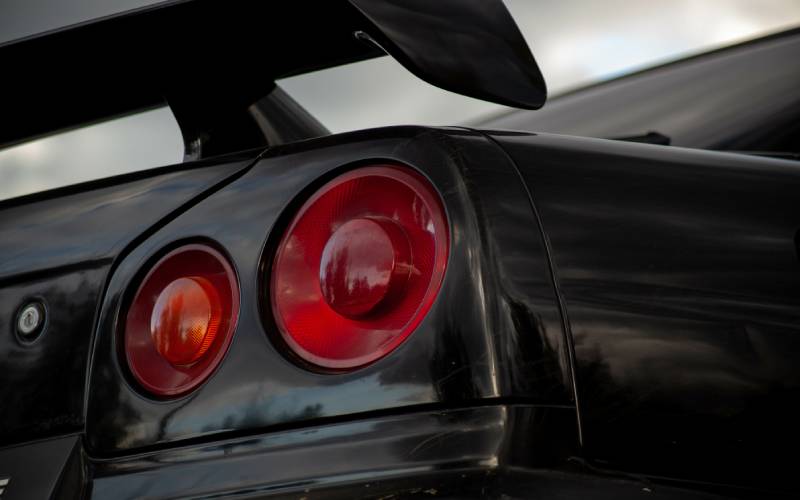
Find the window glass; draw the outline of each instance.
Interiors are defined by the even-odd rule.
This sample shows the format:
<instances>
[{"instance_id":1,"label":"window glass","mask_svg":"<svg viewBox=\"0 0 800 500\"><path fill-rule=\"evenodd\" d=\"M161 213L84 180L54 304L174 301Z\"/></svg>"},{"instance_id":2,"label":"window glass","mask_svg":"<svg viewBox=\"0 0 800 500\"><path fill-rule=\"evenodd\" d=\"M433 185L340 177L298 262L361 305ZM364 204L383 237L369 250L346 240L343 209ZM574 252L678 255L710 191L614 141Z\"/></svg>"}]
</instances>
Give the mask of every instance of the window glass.
<instances>
[{"instance_id":1,"label":"window glass","mask_svg":"<svg viewBox=\"0 0 800 500\"><path fill-rule=\"evenodd\" d=\"M181 162L183 157L183 143L178 124L168 107L162 107L51 135L19 144L0 150L0 199L5 199L82 182Z\"/></svg>"},{"instance_id":2,"label":"window glass","mask_svg":"<svg viewBox=\"0 0 800 500\"><path fill-rule=\"evenodd\" d=\"M159 3L168 3L164 0L2 0L1 6L2 12L0 16L0 44L12 41L104 17L120 14L124 12L150 6Z\"/></svg>"}]
</instances>

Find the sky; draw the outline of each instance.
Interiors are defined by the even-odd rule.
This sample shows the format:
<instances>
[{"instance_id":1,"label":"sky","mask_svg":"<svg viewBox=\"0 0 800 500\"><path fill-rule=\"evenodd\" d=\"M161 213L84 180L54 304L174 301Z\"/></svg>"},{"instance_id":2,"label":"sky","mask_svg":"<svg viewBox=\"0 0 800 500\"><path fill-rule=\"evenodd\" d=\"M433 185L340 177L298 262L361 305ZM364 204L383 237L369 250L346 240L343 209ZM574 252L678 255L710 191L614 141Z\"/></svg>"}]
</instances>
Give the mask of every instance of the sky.
<instances>
[{"instance_id":1,"label":"sky","mask_svg":"<svg viewBox=\"0 0 800 500\"><path fill-rule=\"evenodd\" d=\"M691 54L753 38L763 33L783 30L800 25L800 0L504 0L530 47L544 75L551 96L571 88ZM449 125L467 122L508 108L449 93L418 80L390 58L381 58L296 77L280 82L281 86L331 130L336 132L389 124ZM320 88L319 80L326 79L325 91Z\"/></svg>"},{"instance_id":2,"label":"sky","mask_svg":"<svg viewBox=\"0 0 800 500\"><path fill-rule=\"evenodd\" d=\"M800 25L800 0L504 0L526 39L546 79L550 95L652 65ZM181 162L183 148L177 124L166 107L17 145L0 151L0 200L87 180ZM442 91L417 79L393 60L385 57L282 80L279 84L333 132L395 124L454 125L473 122L507 108ZM73 0L64 3L41 0L0 0L0 43L44 29L51 29L82 21L98 8L108 13L149 4L154 0Z\"/></svg>"}]
</instances>

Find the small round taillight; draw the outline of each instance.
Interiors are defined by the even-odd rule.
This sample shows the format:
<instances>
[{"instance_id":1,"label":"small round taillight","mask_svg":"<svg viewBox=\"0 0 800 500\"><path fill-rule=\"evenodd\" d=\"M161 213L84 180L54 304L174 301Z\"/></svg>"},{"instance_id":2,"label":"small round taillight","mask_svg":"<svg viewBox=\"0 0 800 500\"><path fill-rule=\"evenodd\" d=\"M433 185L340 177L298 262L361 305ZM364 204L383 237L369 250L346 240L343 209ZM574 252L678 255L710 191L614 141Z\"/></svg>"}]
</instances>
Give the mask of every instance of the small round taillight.
<instances>
[{"instance_id":1,"label":"small round taillight","mask_svg":"<svg viewBox=\"0 0 800 500\"><path fill-rule=\"evenodd\" d=\"M428 180L408 167L383 165L356 169L335 178L323 186L304 203L291 221L277 248L271 270L270 293L273 316L281 336L290 349L304 361L322 368L343 370L357 368L383 357L400 345L418 325L432 305L442 282L448 258L449 234L446 216L440 197Z\"/></svg>"},{"instance_id":2,"label":"small round taillight","mask_svg":"<svg viewBox=\"0 0 800 500\"><path fill-rule=\"evenodd\" d=\"M145 276L134 296L127 314L124 333L124 349L128 367L135 380L147 391L157 396L167 397L184 394L201 384L218 366L230 343L238 314L239 302L239 290L233 270L225 257L213 248L199 244L189 244L173 250L159 260Z\"/></svg>"}]
</instances>

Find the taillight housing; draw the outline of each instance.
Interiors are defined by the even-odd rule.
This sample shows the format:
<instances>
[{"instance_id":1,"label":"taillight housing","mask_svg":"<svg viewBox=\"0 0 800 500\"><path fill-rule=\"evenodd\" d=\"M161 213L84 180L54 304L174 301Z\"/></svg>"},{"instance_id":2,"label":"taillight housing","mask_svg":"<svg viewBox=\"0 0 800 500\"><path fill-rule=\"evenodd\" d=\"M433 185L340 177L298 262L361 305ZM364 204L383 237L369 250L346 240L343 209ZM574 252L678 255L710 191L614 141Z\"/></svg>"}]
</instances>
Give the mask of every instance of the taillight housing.
<instances>
[{"instance_id":1,"label":"taillight housing","mask_svg":"<svg viewBox=\"0 0 800 500\"><path fill-rule=\"evenodd\" d=\"M148 392L155 396L168 397L185 394L200 385L219 365L231 341L239 311L239 289L233 269L223 255L212 247L202 244L188 244L173 250L157 261L141 282L130 304L125 323L123 347L127 364L134 379Z\"/></svg>"},{"instance_id":2,"label":"taillight housing","mask_svg":"<svg viewBox=\"0 0 800 500\"><path fill-rule=\"evenodd\" d=\"M280 336L293 353L306 362L323 369L349 370L374 362L399 346L419 324L431 307L442 283L448 259L449 231L445 210L439 195L427 179L408 166L380 165L355 169L338 176L321 187L303 204L291 220L277 247L272 264L269 285L271 310Z\"/></svg>"}]
</instances>

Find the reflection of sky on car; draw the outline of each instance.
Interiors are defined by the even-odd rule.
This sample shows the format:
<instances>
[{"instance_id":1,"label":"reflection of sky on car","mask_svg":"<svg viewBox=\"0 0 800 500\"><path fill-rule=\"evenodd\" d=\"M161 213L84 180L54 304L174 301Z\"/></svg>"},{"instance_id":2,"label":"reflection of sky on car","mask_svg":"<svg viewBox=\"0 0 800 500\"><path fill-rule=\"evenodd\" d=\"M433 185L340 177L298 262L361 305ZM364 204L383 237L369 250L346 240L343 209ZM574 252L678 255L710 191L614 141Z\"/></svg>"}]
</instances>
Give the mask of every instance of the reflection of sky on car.
<instances>
[{"instance_id":1,"label":"reflection of sky on car","mask_svg":"<svg viewBox=\"0 0 800 500\"><path fill-rule=\"evenodd\" d=\"M213 429L225 428L258 427L291 420L300 420L323 416L341 415L347 412L352 401L368 399L374 408L385 406L387 401L407 401L409 405L416 401L430 399L434 397L425 386L410 384L395 384L382 386L380 391L374 391L375 386L380 386L380 375L376 374L360 380L339 381L334 392L328 387L291 388L293 398L278 397L286 394L287 389L275 381L262 381L243 384L214 400L203 402L195 400L193 404L181 407L166 423L169 433L198 434ZM134 424L126 427L127 435L122 442L135 443L143 434L140 426ZM303 404L302 401L315 401L314 405Z\"/></svg>"},{"instance_id":2,"label":"reflection of sky on car","mask_svg":"<svg viewBox=\"0 0 800 500\"><path fill-rule=\"evenodd\" d=\"M647 2L572 0L505 0L528 42L544 74L551 95L588 83L675 58L800 25L800 2L793 0L653 0ZM0 199L7 198L82 181L178 162L182 153L181 137L176 123L167 110L161 109L127 117L0 150ZM393 124L449 125L469 122L507 108L442 91L417 79L390 58L381 58L282 80L281 85L333 132ZM10 9L42 3L12 0ZM11 31L11 24L0 22L0 28ZM114 4L125 5L130 0L114 0ZM153 3L146 0L136 0L135 4Z\"/></svg>"}]
</instances>

